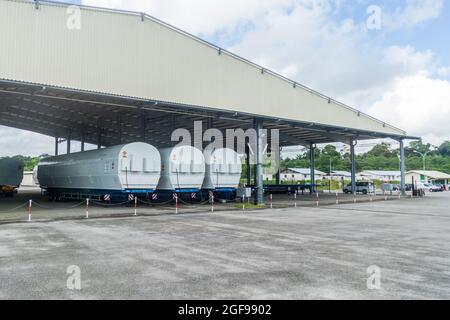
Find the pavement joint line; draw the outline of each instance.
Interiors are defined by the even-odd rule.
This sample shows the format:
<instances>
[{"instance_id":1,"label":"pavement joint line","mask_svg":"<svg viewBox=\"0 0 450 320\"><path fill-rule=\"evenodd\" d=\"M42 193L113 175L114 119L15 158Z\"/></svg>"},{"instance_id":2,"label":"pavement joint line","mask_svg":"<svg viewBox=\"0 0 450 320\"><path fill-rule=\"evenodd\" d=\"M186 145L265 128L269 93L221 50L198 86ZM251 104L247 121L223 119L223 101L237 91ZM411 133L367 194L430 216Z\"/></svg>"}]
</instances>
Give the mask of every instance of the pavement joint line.
<instances>
[{"instance_id":1,"label":"pavement joint line","mask_svg":"<svg viewBox=\"0 0 450 320\"><path fill-rule=\"evenodd\" d=\"M322 209L326 209L329 210L331 209L343 211L356 211L367 212L383 214L384 213L393 214L406 215L423 216L442 217L446 218L450 218L450 216L444 215L429 214L425 213L424 214L416 213L411 213L396 211L384 211L374 210L364 209L344 208L337 208L339 207L330 208L329 206Z\"/></svg>"}]
</instances>

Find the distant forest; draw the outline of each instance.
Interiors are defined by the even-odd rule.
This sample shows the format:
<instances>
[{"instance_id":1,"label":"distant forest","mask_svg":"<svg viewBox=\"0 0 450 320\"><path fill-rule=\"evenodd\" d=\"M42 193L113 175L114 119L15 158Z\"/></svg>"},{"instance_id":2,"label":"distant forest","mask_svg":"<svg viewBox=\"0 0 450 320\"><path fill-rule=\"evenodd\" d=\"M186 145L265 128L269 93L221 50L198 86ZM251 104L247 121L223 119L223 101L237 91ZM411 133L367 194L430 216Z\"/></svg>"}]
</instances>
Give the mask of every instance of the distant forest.
<instances>
[{"instance_id":1,"label":"distant forest","mask_svg":"<svg viewBox=\"0 0 450 320\"><path fill-rule=\"evenodd\" d=\"M409 146L405 148L406 164L407 170L422 170L425 165L426 170L435 170L444 172L450 174L450 141L446 141L438 147L434 147L429 144L425 144L419 142L412 142ZM356 158L357 171L370 170L400 170L399 149L394 149L387 143L382 143L377 145L367 152L362 154L358 154ZM351 166L350 155L350 151L337 151L336 147L332 145L328 145L321 149L316 149L316 168L326 173L330 173L330 162L333 171L350 171ZM293 159L282 159L281 166L282 172L288 168L309 168L309 155L307 151ZM423 155L425 155L425 163L424 159Z\"/></svg>"}]
</instances>

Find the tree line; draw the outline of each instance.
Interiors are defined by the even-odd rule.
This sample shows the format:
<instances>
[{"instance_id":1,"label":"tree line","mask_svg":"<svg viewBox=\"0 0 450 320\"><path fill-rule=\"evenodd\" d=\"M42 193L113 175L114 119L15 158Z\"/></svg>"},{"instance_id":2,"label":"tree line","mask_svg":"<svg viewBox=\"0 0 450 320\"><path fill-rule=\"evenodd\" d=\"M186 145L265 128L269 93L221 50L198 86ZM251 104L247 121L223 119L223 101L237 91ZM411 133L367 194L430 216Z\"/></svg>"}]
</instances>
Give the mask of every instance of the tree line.
<instances>
[{"instance_id":1,"label":"tree line","mask_svg":"<svg viewBox=\"0 0 450 320\"><path fill-rule=\"evenodd\" d=\"M425 157L425 168L428 170L435 170L444 172L450 174L450 141L446 141L437 147L417 141L405 148L406 164L407 170L422 170L424 166L424 155ZM357 155L356 158L357 171L370 170L400 170L399 149L392 148L390 144L386 143L380 143L367 152ZM330 163L332 171L350 171L351 166L350 151L345 149L338 151L334 145L326 145L326 147L315 149L316 167L317 169L326 173L330 173ZM310 166L309 159L309 152L305 151L294 158L286 158L281 161L281 170L284 171L289 168L307 168ZM21 156L19 155L14 157L23 161L25 171L32 171L39 161L39 157ZM245 167L244 165L243 176L245 176Z\"/></svg>"},{"instance_id":2,"label":"tree line","mask_svg":"<svg viewBox=\"0 0 450 320\"><path fill-rule=\"evenodd\" d=\"M417 141L405 147L406 166L407 170L422 170L425 165L426 170L432 170L441 171L450 174L450 141L446 141L437 147ZM389 170L396 171L400 170L400 150L392 147L387 143L380 143L367 152L356 155L356 164L358 172L366 170ZM351 166L350 151L345 149L338 151L336 147L332 145L326 145L326 147L315 149L316 169L328 173L330 172L330 166L332 171L350 171ZM310 167L309 156L309 151L305 151L293 159L289 158L281 160L281 168L282 172L289 168L306 168Z\"/></svg>"}]
</instances>

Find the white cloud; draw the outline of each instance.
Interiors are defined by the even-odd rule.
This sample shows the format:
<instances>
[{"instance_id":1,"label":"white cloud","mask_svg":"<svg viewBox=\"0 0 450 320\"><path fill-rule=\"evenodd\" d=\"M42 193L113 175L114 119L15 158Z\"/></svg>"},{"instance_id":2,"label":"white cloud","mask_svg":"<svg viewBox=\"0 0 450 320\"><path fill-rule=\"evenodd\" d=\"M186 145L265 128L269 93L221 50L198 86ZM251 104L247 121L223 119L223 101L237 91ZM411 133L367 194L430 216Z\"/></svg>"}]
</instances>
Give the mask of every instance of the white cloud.
<instances>
[{"instance_id":1,"label":"white cloud","mask_svg":"<svg viewBox=\"0 0 450 320\"><path fill-rule=\"evenodd\" d=\"M438 76L443 77L449 77L450 75L450 67L442 67L437 70L437 72Z\"/></svg>"},{"instance_id":2,"label":"white cloud","mask_svg":"<svg viewBox=\"0 0 450 320\"><path fill-rule=\"evenodd\" d=\"M83 4L111 8L115 8L133 11L144 12L163 20L191 33L206 35L211 35L219 31L231 31L239 24L254 20L258 17L269 13L274 10L283 10L288 8L294 4L296 0L219 0L212 1L210 0L146 0L82 0Z\"/></svg>"},{"instance_id":3,"label":"white cloud","mask_svg":"<svg viewBox=\"0 0 450 320\"><path fill-rule=\"evenodd\" d=\"M43 135L13 128L2 126L0 126L0 136L2 137L0 147L0 157L6 157L18 155L18 154L26 156L38 156L44 154L48 154L53 155L55 151L54 146L54 137L50 137ZM72 141L71 146L72 152L81 151L81 143L76 141ZM66 143L60 143L59 148L59 153L64 154L67 149ZM85 144L85 150L95 149L96 146L89 144Z\"/></svg>"},{"instance_id":4,"label":"white cloud","mask_svg":"<svg viewBox=\"0 0 450 320\"><path fill-rule=\"evenodd\" d=\"M369 113L390 123L395 123L402 128L407 129L409 133L423 137L425 140L439 145L444 139L448 139L450 134L450 82L437 79L430 78L427 73L423 72L412 76L402 77L397 78L393 86L369 109Z\"/></svg>"},{"instance_id":5,"label":"white cloud","mask_svg":"<svg viewBox=\"0 0 450 320\"><path fill-rule=\"evenodd\" d=\"M0 153L0 157L9 156L13 156L19 154L31 156L36 156L44 153L53 154L54 152L54 138L32 133L26 131L0 126L1 146Z\"/></svg>"},{"instance_id":6,"label":"white cloud","mask_svg":"<svg viewBox=\"0 0 450 320\"><path fill-rule=\"evenodd\" d=\"M379 98L380 94L390 85L395 77L415 74L420 71L425 69L432 63L433 55L430 51L418 52L411 46L393 46L385 48L374 42L366 32L365 28L348 19L341 21L330 18L329 8L313 9L298 4L289 15L279 11L263 18L243 37L241 42L229 49L297 81L354 106L364 109Z\"/></svg>"},{"instance_id":7,"label":"white cloud","mask_svg":"<svg viewBox=\"0 0 450 320\"><path fill-rule=\"evenodd\" d=\"M382 22L383 28L387 28L388 31L392 31L403 28L409 28L426 22L439 17L442 11L444 4L444 0L407 0L404 8L397 9L396 12L392 13L387 12L383 14Z\"/></svg>"}]
</instances>

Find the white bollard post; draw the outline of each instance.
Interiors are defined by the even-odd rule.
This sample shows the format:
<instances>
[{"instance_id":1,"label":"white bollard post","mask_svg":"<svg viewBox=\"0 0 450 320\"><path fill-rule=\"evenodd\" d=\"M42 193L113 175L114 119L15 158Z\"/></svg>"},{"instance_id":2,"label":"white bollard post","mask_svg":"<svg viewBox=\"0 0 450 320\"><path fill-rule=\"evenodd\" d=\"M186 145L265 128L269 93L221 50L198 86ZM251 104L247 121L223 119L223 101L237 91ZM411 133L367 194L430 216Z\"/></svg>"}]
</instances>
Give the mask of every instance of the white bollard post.
<instances>
[{"instance_id":1,"label":"white bollard post","mask_svg":"<svg viewBox=\"0 0 450 320\"><path fill-rule=\"evenodd\" d=\"M320 193L316 192L316 206L319 207L319 194Z\"/></svg>"},{"instance_id":2,"label":"white bollard post","mask_svg":"<svg viewBox=\"0 0 450 320\"><path fill-rule=\"evenodd\" d=\"M270 208L273 209L273 196L271 193L269 197L270 201Z\"/></svg>"},{"instance_id":3,"label":"white bollard post","mask_svg":"<svg viewBox=\"0 0 450 320\"><path fill-rule=\"evenodd\" d=\"M136 196L134 199L134 215L137 216L137 203L138 199Z\"/></svg>"},{"instance_id":4,"label":"white bollard post","mask_svg":"<svg viewBox=\"0 0 450 320\"><path fill-rule=\"evenodd\" d=\"M214 200L214 196L212 193L211 198L211 212L214 213L214 204L215 198Z\"/></svg>"},{"instance_id":5,"label":"white bollard post","mask_svg":"<svg viewBox=\"0 0 450 320\"><path fill-rule=\"evenodd\" d=\"M242 198L242 210L245 211L245 194Z\"/></svg>"},{"instance_id":6,"label":"white bollard post","mask_svg":"<svg viewBox=\"0 0 450 320\"><path fill-rule=\"evenodd\" d=\"M29 200L28 211L28 222L31 222L32 220L32 205L33 201L31 200Z\"/></svg>"},{"instance_id":7,"label":"white bollard post","mask_svg":"<svg viewBox=\"0 0 450 320\"><path fill-rule=\"evenodd\" d=\"M388 199L387 195L387 191L384 191L385 199L386 202Z\"/></svg>"},{"instance_id":8,"label":"white bollard post","mask_svg":"<svg viewBox=\"0 0 450 320\"><path fill-rule=\"evenodd\" d=\"M90 200L88 197L86 200L86 219L90 218L89 217L89 204Z\"/></svg>"},{"instance_id":9,"label":"white bollard post","mask_svg":"<svg viewBox=\"0 0 450 320\"><path fill-rule=\"evenodd\" d=\"M338 206L339 202L339 196L337 191L336 193L336 203Z\"/></svg>"},{"instance_id":10,"label":"white bollard post","mask_svg":"<svg viewBox=\"0 0 450 320\"><path fill-rule=\"evenodd\" d=\"M178 213L178 196L179 195L175 194L175 209L177 215Z\"/></svg>"},{"instance_id":11,"label":"white bollard post","mask_svg":"<svg viewBox=\"0 0 450 320\"><path fill-rule=\"evenodd\" d=\"M297 201L298 191L296 191L294 195L294 205L296 209L297 207Z\"/></svg>"}]
</instances>

